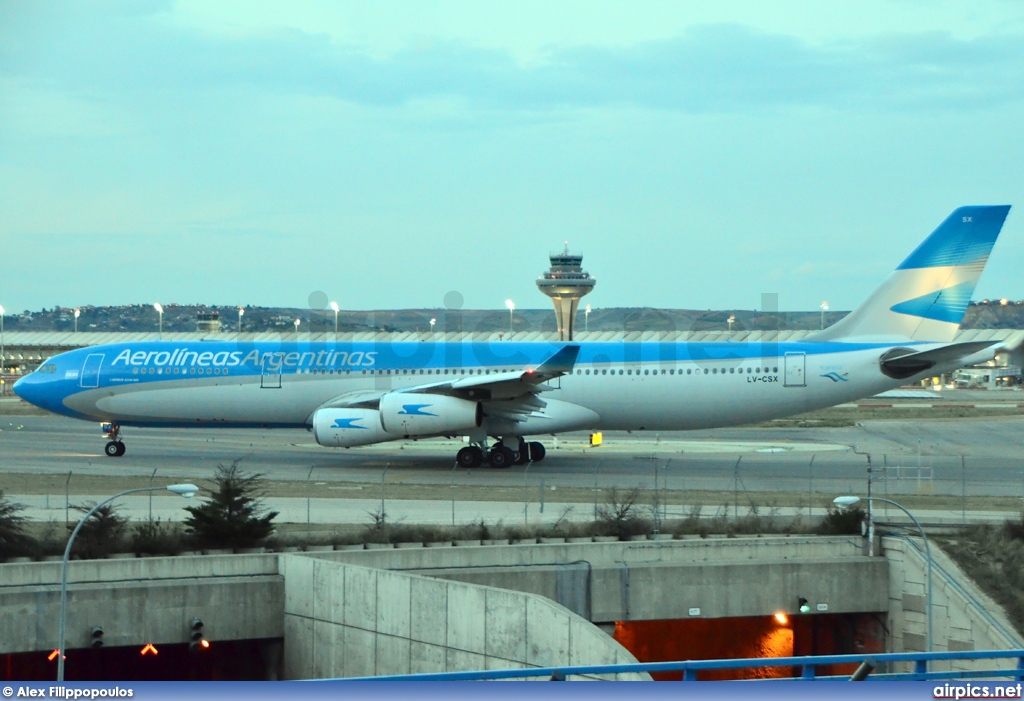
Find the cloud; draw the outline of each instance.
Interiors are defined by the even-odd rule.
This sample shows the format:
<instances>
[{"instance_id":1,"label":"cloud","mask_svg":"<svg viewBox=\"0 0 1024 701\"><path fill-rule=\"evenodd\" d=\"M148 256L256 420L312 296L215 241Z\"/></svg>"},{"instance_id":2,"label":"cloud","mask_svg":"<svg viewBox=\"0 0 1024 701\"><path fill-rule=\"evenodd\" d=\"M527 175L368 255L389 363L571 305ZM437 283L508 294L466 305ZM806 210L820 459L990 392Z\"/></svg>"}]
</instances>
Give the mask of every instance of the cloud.
<instances>
[{"instance_id":1,"label":"cloud","mask_svg":"<svg viewBox=\"0 0 1024 701\"><path fill-rule=\"evenodd\" d=\"M671 39L617 47L552 49L543 64L523 66L506 51L476 48L459 42L427 40L383 58L374 58L354 47L335 45L328 36L286 29L259 36L217 37L167 23L160 11L145 15L136 12L81 15L36 27L30 33L0 30L0 64L6 77L26 78L78 93L140 97L146 103L174 102L182 93L198 99L205 93L235 89L321 96L369 106L402 106L418 101L454 100L470 109L525 113L608 106L623 106L690 113L736 113L795 106L870 110L971 109L1018 101L1024 96L1024 38L1018 35L992 35L966 40L939 33L881 35L872 39L816 46L795 37L763 33L738 25L698 25Z\"/></svg>"}]
</instances>

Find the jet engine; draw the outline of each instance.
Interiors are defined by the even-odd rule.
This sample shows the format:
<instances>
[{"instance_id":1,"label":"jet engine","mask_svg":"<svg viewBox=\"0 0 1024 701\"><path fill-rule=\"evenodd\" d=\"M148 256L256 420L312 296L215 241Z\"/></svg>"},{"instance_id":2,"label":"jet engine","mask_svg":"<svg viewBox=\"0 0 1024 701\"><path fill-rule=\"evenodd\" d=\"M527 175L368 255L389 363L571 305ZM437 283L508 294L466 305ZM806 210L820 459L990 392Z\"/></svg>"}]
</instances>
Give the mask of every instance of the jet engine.
<instances>
[{"instance_id":1,"label":"jet engine","mask_svg":"<svg viewBox=\"0 0 1024 701\"><path fill-rule=\"evenodd\" d=\"M372 444L392 440L398 437L387 433L381 423L380 412L372 409L350 408L325 408L315 411L312 421L314 437L319 444L328 447L352 447Z\"/></svg>"},{"instance_id":2,"label":"jet engine","mask_svg":"<svg viewBox=\"0 0 1024 701\"><path fill-rule=\"evenodd\" d=\"M481 426L483 416L481 403L442 395L393 392L385 395L380 399L380 413L382 425L392 438L452 434L472 429Z\"/></svg>"}]
</instances>

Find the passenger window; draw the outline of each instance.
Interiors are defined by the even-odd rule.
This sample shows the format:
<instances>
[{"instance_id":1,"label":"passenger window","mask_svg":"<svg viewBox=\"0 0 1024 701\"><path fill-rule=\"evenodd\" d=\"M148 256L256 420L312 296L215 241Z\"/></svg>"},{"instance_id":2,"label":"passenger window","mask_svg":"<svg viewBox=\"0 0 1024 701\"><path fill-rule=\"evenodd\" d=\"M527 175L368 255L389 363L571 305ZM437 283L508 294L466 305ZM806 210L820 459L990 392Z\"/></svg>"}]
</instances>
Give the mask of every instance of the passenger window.
<instances>
[{"instance_id":1,"label":"passenger window","mask_svg":"<svg viewBox=\"0 0 1024 701\"><path fill-rule=\"evenodd\" d=\"M773 367L772 370L772 372L778 372L778 368L777 367Z\"/></svg>"},{"instance_id":2,"label":"passenger window","mask_svg":"<svg viewBox=\"0 0 1024 701\"><path fill-rule=\"evenodd\" d=\"M717 368L713 368L712 370L712 374L717 374L718 370Z\"/></svg>"},{"instance_id":3,"label":"passenger window","mask_svg":"<svg viewBox=\"0 0 1024 701\"><path fill-rule=\"evenodd\" d=\"M735 368L730 368L730 374L734 374L735 372Z\"/></svg>"},{"instance_id":4,"label":"passenger window","mask_svg":"<svg viewBox=\"0 0 1024 701\"><path fill-rule=\"evenodd\" d=\"M706 367L703 371L703 374L707 375L708 373L709 375L709 371Z\"/></svg>"}]
</instances>

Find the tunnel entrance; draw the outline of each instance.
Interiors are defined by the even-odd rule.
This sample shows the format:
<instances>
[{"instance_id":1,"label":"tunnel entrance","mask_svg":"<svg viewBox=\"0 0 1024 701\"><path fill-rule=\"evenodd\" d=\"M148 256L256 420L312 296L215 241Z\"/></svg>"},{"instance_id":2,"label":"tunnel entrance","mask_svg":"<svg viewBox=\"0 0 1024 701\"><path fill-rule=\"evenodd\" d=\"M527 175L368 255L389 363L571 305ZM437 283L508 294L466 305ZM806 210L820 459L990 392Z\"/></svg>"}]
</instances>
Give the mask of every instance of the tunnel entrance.
<instances>
[{"instance_id":1,"label":"tunnel entrance","mask_svg":"<svg viewBox=\"0 0 1024 701\"><path fill-rule=\"evenodd\" d=\"M683 619L615 622L614 638L642 662L753 658L774 658L794 656L875 653L885 652L885 614L822 614L706 619ZM743 670L711 670L698 672L698 680L734 680L800 676L800 670L788 667L764 668ZM857 665L831 665L817 668L818 676L852 674ZM681 680L682 672L654 672L651 677L659 681Z\"/></svg>"},{"instance_id":2,"label":"tunnel entrance","mask_svg":"<svg viewBox=\"0 0 1024 701\"><path fill-rule=\"evenodd\" d=\"M65 678L69 681L241 681L276 679L282 642L277 640L214 641L208 649L190 653L188 644L157 644L144 652L144 645L125 647L104 647L97 649L74 649L66 651ZM0 655L0 678L6 681L53 681L56 676L56 653L51 650Z\"/></svg>"}]
</instances>

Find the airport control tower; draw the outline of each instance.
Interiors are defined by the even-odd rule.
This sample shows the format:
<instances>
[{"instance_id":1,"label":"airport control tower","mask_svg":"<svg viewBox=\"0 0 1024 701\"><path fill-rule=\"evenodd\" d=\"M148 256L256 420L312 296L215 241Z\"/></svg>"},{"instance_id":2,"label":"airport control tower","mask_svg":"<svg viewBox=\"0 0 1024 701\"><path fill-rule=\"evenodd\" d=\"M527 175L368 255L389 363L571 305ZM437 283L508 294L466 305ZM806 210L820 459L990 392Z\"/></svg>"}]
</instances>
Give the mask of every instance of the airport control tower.
<instances>
[{"instance_id":1,"label":"airport control tower","mask_svg":"<svg viewBox=\"0 0 1024 701\"><path fill-rule=\"evenodd\" d=\"M591 291L597 280L582 269L582 254L570 254L567 241L564 252L550 254L551 268L537 279L537 285L541 292L552 298L559 332L559 340L567 341L573 339L574 322L580 299Z\"/></svg>"}]
</instances>

